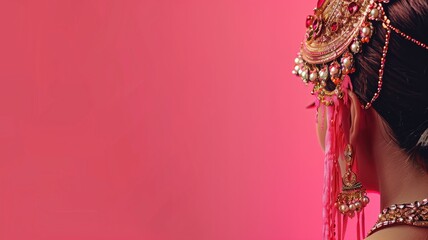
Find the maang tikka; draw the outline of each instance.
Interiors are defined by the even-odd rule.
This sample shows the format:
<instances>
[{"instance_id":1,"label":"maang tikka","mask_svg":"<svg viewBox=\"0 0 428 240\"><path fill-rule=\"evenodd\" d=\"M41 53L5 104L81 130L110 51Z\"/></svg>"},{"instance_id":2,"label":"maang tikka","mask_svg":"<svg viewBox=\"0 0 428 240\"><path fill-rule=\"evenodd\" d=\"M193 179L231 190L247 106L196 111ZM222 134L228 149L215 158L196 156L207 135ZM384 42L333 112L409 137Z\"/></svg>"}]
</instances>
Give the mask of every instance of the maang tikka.
<instances>
[{"instance_id":1,"label":"maang tikka","mask_svg":"<svg viewBox=\"0 0 428 240\"><path fill-rule=\"evenodd\" d=\"M354 159L353 160L354 155L350 143L346 147L344 154L346 165L346 170L342 178L342 191L338 194L336 202L339 212L350 217L354 217L356 212L360 212L369 202L369 198L367 196L366 191L358 180L356 174L352 171Z\"/></svg>"}]
</instances>

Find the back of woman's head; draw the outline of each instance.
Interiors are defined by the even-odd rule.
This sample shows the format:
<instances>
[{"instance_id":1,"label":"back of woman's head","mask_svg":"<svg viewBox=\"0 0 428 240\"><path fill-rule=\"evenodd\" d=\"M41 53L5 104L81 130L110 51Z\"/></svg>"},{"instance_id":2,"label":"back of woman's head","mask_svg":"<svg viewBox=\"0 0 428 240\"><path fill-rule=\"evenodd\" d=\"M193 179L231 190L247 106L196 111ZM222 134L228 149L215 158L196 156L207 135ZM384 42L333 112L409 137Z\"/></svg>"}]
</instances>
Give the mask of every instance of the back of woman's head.
<instances>
[{"instance_id":1,"label":"back of woman's head","mask_svg":"<svg viewBox=\"0 0 428 240\"><path fill-rule=\"evenodd\" d=\"M407 152L414 161L428 173L428 51L392 31L385 66L383 80L384 84L378 100L374 102L373 106L386 122L391 130L391 134L397 145ZM356 64L357 70L352 77L354 91L364 102L368 102L377 89L381 55L385 42L385 36L386 32L381 23L374 23L375 32L370 44L366 44L362 53L356 56ZM397 0L390 3L385 9L392 25L398 28L403 32L424 43L428 43L428 0Z\"/></svg>"}]
</instances>

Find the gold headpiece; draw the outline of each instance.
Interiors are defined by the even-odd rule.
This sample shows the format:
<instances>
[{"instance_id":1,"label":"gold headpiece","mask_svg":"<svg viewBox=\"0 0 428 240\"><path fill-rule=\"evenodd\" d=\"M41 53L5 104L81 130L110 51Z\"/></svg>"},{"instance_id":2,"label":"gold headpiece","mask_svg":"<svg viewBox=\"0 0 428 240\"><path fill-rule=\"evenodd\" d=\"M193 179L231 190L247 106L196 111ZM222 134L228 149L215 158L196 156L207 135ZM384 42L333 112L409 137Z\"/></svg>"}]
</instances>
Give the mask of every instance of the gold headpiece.
<instances>
[{"instance_id":1,"label":"gold headpiece","mask_svg":"<svg viewBox=\"0 0 428 240\"><path fill-rule=\"evenodd\" d=\"M374 30L371 21L380 21L386 30L385 43L380 61L380 65L377 88L377 92L373 96L369 102L362 106L366 109L370 108L372 104L378 97L382 88L384 69L391 31L395 32L402 37L428 50L428 46L411 37L392 25L385 13L383 5L389 2L389 0L318 0L317 8L314 9L314 15L309 15L306 19L306 35L297 58L295 60L295 67L292 74L300 76L305 83L313 82L314 86L312 94L316 95L320 103L327 105L333 105L336 99L342 99L346 88L344 81L345 77L355 72L354 63L354 54L360 53L362 49L362 45L369 42Z\"/></svg>"}]
</instances>

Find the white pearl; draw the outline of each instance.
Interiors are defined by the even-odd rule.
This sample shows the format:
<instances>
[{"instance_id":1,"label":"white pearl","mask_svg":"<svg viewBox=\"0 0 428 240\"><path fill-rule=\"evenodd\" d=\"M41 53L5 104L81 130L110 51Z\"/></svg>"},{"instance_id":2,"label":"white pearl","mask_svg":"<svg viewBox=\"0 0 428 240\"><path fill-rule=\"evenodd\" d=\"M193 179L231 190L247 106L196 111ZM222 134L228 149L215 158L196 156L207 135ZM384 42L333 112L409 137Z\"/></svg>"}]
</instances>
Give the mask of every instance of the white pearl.
<instances>
[{"instance_id":1,"label":"white pearl","mask_svg":"<svg viewBox=\"0 0 428 240\"><path fill-rule=\"evenodd\" d=\"M299 57L295 58L295 62L294 60L295 64L299 64L300 62L300 58Z\"/></svg>"},{"instance_id":2,"label":"white pearl","mask_svg":"<svg viewBox=\"0 0 428 240\"><path fill-rule=\"evenodd\" d=\"M306 70L302 71L301 77L305 80L309 79L308 78L308 72L309 71Z\"/></svg>"},{"instance_id":3,"label":"white pearl","mask_svg":"<svg viewBox=\"0 0 428 240\"><path fill-rule=\"evenodd\" d=\"M360 211L362 207L362 204L359 202L357 202L354 204L357 211Z\"/></svg>"},{"instance_id":4,"label":"white pearl","mask_svg":"<svg viewBox=\"0 0 428 240\"><path fill-rule=\"evenodd\" d=\"M350 59L351 58L344 58L342 62L343 66L347 69L349 69L351 67L352 63Z\"/></svg>"},{"instance_id":5,"label":"white pearl","mask_svg":"<svg viewBox=\"0 0 428 240\"><path fill-rule=\"evenodd\" d=\"M319 77L323 80L326 80L328 76L328 72L323 70L322 69L319 73Z\"/></svg>"},{"instance_id":6,"label":"white pearl","mask_svg":"<svg viewBox=\"0 0 428 240\"><path fill-rule=\"evenodd\" d=\"M342 206L341 204L339 208L340 212L345 213L349 210L349 208L346 204L342 204Z\"/></svg>"},{"instance_id":7,"label":"white pearl","mask_svg":"<svg viewBox=\"0 0 428 240\"><path fill-rule=\"evenodd\" d=\"M379 13L378 9L375 8L371 10L370 14L373 18L377 18L379 14Z\"/></svg>"},{"instance_id":8,"label":"white pearl","mask_svg":"<svg viewBox=\"0 0 428 240\"><path fill-rule=\"evenodd\" d=\"M351 46L351 51L354 53L359 53L360 51L360 44L358 42L354 42Z\"/></svg>"},{"instance_id":9,"label":"white pearl","mask_svg":"<svg viewBox=\"0 0 428 240\"><path fill-rule=\"evenodd\" d=\"M311 72L309 77L310 81L315 81L318 77L318 76L317 72Z\"/></svg>"},{"instance_id":10,"label":"white pearl","mask_svg":"<svg viewBox=\"0 0 428 240\"><path fill-rule=\"evenodd\" d=\"M368 204L370 201L370 200L366 195L363 199L363 204L364 206Z\"/></svg>"},{"instance_id":11,"label":"white pearl","mask_svg":"<svg viewBox=\"0 0 428 240\"><path fill-rule=\"evenodd\" d=\"M353 204L350 204L349 206L349 210L354 211L356 208L357 207Z\"/></svg>"},{"instance_id":12,"label":"white pearl","mask_svg":"<svg viewBox=\"0 0 428 240\"><path fill-rule=\"evenodd\" d=\"M297 64L294 68L294 69L297 73L300 69L300 66L298 65Z\"/></svg>"},{"instance_id":13,"label":"white pearl","mask_svg":"<svg viewBox=\"0 0 428 240\"><path fill-rule=\"evenodd\" d=\"M362 30L362 34L364 37L369 36L371 31L369 27L363 27Z\"/></svg>"},{"instance_id":14,"label":"white pearl","mask_svg":"<svg viewBox=\"0 0 428 240\"><path fill-rule=\"evenodd\" d=\"M331 67L330 69L330 73L333 75L337 74L338 73L338 69L335 67Z\"/></svg>"}]
</instances>

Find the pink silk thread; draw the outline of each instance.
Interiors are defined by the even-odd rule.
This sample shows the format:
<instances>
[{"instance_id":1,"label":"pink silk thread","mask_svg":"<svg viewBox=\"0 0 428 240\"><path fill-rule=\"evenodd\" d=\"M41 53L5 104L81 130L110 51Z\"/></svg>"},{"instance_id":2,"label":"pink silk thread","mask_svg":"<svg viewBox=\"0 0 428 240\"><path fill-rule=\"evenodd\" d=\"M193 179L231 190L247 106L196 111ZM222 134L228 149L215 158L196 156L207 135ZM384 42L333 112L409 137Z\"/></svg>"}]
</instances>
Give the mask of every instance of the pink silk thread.
<instances>
[{"instance_id":1,"label":"pink silk thread","mask_svg":"<svg viewBox=\"0 0 428 240\"><path fill-rule=\"evenodd\" d=\"M326 107L326 112L327 126L325 140L324 178L323 195L323 215L323 240L329 240L344 239L347 227L348 216L344 215L343 217L343 221L340 220L340 215L336 206L335 205L335 201L340 189L340 168L338 162L338 158L345 148L346 139L342 127L342 116L344 109L349 106L347 90L352 90L352 85L349 76L344 76L341 87L344 94L342 103L336 96L332 96L333 105ZM363 214L363 220L360 222L360 213L358 213L357 220L357 234L358 240L361 240L361 229L363 232L363 237L365 232L364 225L364 211ZM316 106L318 107L320 103L316 97ZM337 219L337 227L333 220ZM338 233L336 236L336 228ZM361 222L363 226L360 226Z\"/></svg>"}]
</instances>

